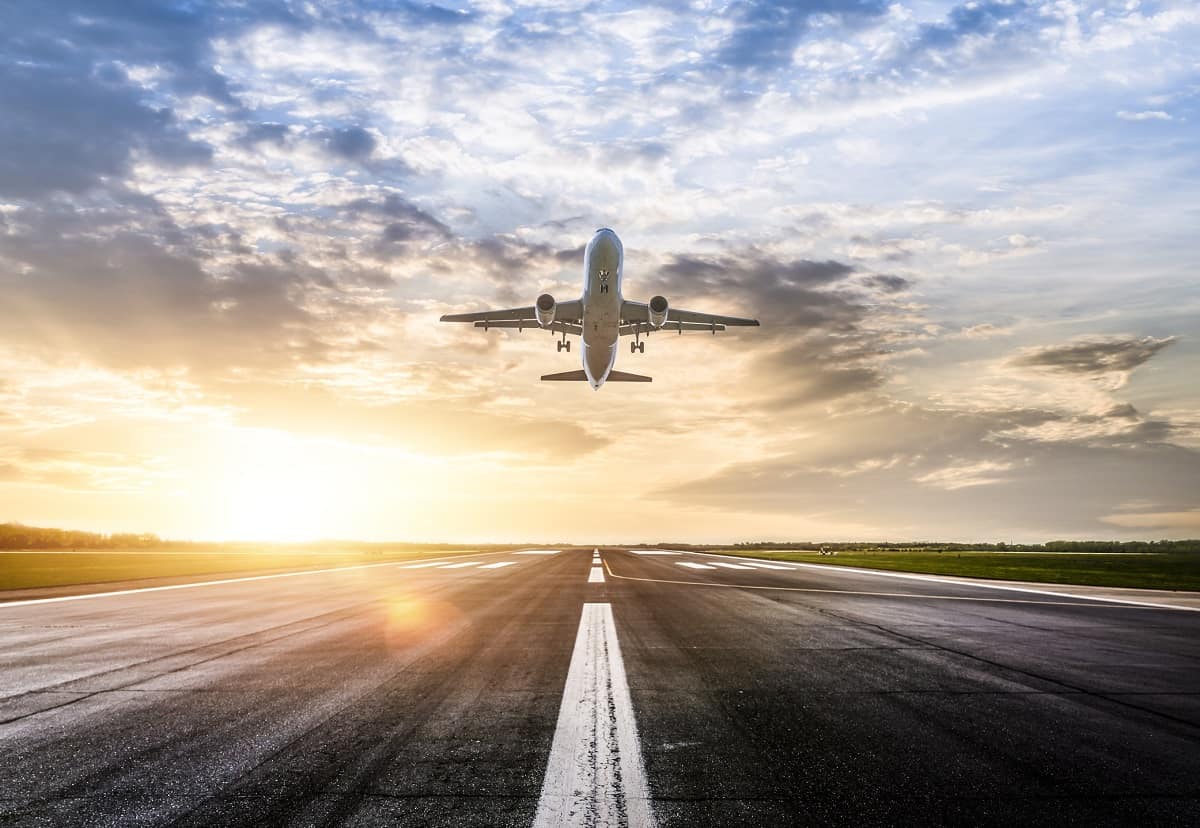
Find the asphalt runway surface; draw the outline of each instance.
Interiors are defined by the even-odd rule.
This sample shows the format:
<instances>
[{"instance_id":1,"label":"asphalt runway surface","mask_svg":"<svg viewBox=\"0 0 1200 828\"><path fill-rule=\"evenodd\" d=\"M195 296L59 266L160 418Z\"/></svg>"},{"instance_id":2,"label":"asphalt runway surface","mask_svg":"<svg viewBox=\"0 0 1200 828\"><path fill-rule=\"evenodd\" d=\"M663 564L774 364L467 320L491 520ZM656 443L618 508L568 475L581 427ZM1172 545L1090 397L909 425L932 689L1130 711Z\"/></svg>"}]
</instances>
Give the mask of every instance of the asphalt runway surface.
<instances>
[{"instance_id":1,"label":"asphalt runway surface","mask_svg":"<svg viewBox=\"0 0 1200 828\"><path fill-rule=\"evenodd\" d=\"M738 559L603 549L596 565L591 552L503 553L59 600L0 604L0 825L398 825L479 826L580 825L1200 825L1200 612Z\"/></svg>"}]
</instances>

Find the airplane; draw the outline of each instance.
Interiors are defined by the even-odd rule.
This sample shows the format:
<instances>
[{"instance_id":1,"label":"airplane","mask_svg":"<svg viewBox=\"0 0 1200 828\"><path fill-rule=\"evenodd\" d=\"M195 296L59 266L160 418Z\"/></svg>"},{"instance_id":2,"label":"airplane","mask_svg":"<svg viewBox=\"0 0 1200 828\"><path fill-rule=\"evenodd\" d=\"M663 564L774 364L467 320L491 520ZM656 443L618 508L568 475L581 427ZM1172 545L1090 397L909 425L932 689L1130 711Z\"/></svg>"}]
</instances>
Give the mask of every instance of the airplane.
<instances>
[{"instance_id":1,"label":"airplane","mask_svg":"<svg viewBox=\"0 0 1200 828\"><path fill-rule=\"evenodd\" d=\"M587 381L595 391L606 382L652 382L652 377L613 370L620 336L631 335L630 353L645 353L644 337L655 331L706 330L714 334L730 326L759 326L758 320L670 308L665 296L656 295L646 304L622 298L623 247L617 234L607 227L597 230L585 248L583 293L579 299L557 302L548 292L538 296L534 306L458 314L442 315L440 322L469 322L480 328L542 328L561 335L555 350L571 352L567 335L580 335L582 340L582 370L543 375L542 381Z\"/></svg>"}]
</instances>

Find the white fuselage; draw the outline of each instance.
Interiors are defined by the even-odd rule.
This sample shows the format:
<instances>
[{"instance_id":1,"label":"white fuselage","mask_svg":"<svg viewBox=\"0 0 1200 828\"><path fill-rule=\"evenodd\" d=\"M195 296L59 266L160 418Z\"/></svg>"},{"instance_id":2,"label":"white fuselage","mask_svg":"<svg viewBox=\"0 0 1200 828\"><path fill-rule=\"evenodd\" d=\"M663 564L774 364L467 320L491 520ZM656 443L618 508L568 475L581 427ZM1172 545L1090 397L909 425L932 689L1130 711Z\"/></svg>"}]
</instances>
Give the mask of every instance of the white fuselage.
<instances>
[{"instance_id":1,"label":"white fuselage","mask_svg":"<svg viewBox=\"0 0 1200 828\"><path fill-rule=\"evenodd\" d=\"M605 228L597 231L586 247L584 259L584 287L582 297L582 365L589 383L594 389L603 384L610 374L616 359L622 306L621 289L623 258L623 249L620 239L611 229Z\"/></svg>"}]
</instances>

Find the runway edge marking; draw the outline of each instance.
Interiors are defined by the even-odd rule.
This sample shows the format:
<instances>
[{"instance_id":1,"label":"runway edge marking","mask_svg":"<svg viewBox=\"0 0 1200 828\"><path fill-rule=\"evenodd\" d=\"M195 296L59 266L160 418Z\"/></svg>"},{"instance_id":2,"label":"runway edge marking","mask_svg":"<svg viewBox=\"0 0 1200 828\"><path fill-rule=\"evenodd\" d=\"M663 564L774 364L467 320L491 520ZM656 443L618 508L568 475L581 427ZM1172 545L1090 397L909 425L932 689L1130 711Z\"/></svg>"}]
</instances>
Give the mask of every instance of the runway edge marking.
<instances>
[{"instance_id":1,"label":"runway edge marking","mask_svg":"<svg viewBox=\"0 0 1200 828\"><path fill-rule=\"evenodd\" d=\"M828 573L832 571L863 575L923 581L946 584L1077 599L1080 600L1158 609L1169 609L1200 612L1200 608L1183 605L1086 595L1021 586L984 582L980 579L952 576L945 577L934 575L862 568L849 566L788 561L789 567L817 569ZM689 554L720 558L739 557L714 553L694 552L687 552Z\"/></svg>"},{"instance_id":2,"label":"runway edge marking","mask_svg":"<svg viewBox=\"0 0 1200 828\"><path fill-rule=\"evenodd\" d=\"M627 825L636 828L653 828L655 822L648 791L628 684L610 603L584 603L533 828L560 826Z\"/></svg>"},{"instance_id":3,"label":"runway edge marking","mask_svg":"<svg viewBox=\"0 0 1200 828\"><path fill-rule=\"evenodd\" d=\"M715 588L863 596L921 600L933 600L967 602L1071 607L1088 607L1092 605L1085 602L1101 603L1112 609L1145 610L1178 610L1196 612L1200 609L1184 606L1153 604L1097 598L1085 598L1081 596L1064 596L1078 599L1073 601L1041 601L1025 599L996 597L958 596L853 590L848 590L751 584L735 584L707 581L689 581L628 576L615 573L605 561L606 575L612 579L642 582Z\"/></svg>"},{"instance_id":4,"label":"runway edge marking","mask_svg":"<svg viewBox=\"0 0 1200 828\"><path fill-rule=\"evenodd\" d=\"M81 594L9 601L0 600L0 609L17 606L23 606L144 593L246 582L291 577L382 567L412 568L405 566L403 562L394 561L368 564L362 564L311 570L299 570L289 572L190 582L185 583ZM489 556L509 553L503 552L472 553L481 556ZM437 562L426 562L431 566L435 566ZM439 560L453 560L453 558L444 558Z\"/></svg>"}]
</instances>

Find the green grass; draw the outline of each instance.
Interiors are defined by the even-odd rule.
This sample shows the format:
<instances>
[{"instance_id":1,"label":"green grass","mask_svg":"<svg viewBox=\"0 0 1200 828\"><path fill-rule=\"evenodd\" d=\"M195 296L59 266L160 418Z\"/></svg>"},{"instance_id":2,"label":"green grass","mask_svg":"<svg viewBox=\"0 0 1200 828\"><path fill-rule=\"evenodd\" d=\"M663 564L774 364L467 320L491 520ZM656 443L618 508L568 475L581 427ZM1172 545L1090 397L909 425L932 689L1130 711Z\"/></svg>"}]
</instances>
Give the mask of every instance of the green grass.
<instances>
[{"instance_id":1,"label":"green grass","mask_svg":"<svg viewBox=\"0 0 1200 828\"><path fill-rule=\"evenodd\" d=\"M930 574L1051 583L1178 590L1200 590L1200 554L1147 554L1125 553L1109 554L957 552L840 551L836 556L822 556L815 552L787 550L713 550L740 556Z\"/></svg>"},{"instance_id":2,"label":"green grass","mask_svg":"<svg viewBox=\"0 0 1200 828\"><path fill-rule=\"evenodd\" d=\"M343 551L314 551L233 549L229 551L201 552L184 549L176 551L162 549L153 551L135 550L104 550L73 552L54 552L32 551L0 554L0 590L48 587L183 576L216 576L221 574L326 568L415 558L424 554L431 557L455 553L444 549L426 552L410 549L379 554L361 550Z\"/></svg>"}]
</instances>

